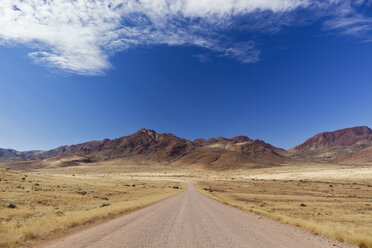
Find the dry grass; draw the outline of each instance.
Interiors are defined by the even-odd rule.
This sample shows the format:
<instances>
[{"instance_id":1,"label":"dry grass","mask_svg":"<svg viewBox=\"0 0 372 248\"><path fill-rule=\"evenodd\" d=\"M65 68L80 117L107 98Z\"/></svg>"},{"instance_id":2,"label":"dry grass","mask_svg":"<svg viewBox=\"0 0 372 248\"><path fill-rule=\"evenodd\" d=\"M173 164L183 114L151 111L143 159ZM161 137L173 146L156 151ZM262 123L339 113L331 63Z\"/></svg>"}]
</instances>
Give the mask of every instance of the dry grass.
<instances>
[{"instance_id":1,"label":"dry grass","mask_svg":"<svg viewBox=\"0 0 372 248\"><path fill-rule=\"evenodd\" d=\"M41 240L65 233L76 227L101 221L151 204L181 191L183 187L178 182L131 179L131 177L115 177L105 174L86 175L82 174L42 175L0 169L0 247L16 247L31 241Z\"/></svg>"},{"instance_id":2,"label":"dry grass","mask_svg":"<svg viewBox=\"0 0 372 248\"><path fill-rule=\"evenodd\" d=\"M230 178L230 179L221 180L199 181L197 185L201 192L215 199L224 203L290 224L298 226L318 234L334 239L356 245L360 247L372 248L372 181L354 181L341 180L327 181L293 180L264 180L252 179L238 180Z\"/></svg>"},{"instance_id":3,"label":"dry grass","mask_svg":"<svg viewBox=\"0 0 372 248\"><path fill-rule=\"evenodd\" d=\"M178 168L161 165L145 164L140 165L113 160L100 163L92 163L88 165L42 169L27 174L19 172L0 170L0 246L16 246L32 240L38 240L62 234L74 227L116 216L152 203L180 191L172 188L180 184L172 180L186 180L194 182L203 193L222 202L272 218L283 222L301 227L324 236L363 247L372 247L372 167L313 165L292 165L277 167L246 170L212 171L193 168ZM11 202L17 207L13 209L7 207ZM105 207L99 207L106 203L112 204Z\"/></svg>"},{"instance_id":4,"label":"dry grass","mask_svg":"<svg viewBox=\"0 0 372 248\"><path fill-rule=\"evenodd\" d=\"M372 166L350 165L341 165L319 164L297 164L289 166L282 166L270 168L260 169L254 169L249 171L249 173L244 172L237 175L238 178L240 174L240 179L266 179L289 180L309 179L312 180L340 180L346 179L351 180L372 180Z\"/></svg>"}]
</instances>

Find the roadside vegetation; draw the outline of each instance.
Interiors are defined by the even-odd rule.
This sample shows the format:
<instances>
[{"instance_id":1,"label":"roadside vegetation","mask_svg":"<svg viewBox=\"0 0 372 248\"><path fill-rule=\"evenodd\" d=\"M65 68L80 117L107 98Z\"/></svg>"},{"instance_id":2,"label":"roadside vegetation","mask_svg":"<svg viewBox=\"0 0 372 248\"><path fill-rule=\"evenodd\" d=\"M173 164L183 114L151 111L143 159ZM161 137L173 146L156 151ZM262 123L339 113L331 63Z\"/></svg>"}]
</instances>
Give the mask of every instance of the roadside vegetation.
<instances>
[{"instance_id":1,"label":"roadside vegetation","mask_svg":"<svg viewBox=\"0 0 372 248\"><path fill-rule=\"evenodd\" d=\"M177 182L142 180L131 179L130 177L116 177L106 174L85 175L81 174L41 175L31 173L19 172L0 168L0 247L15 247L57 236L70 231L71 229L98 222L126 213L151 204L182 191L184 186Z\"/></svg>"},{"instance_id":2,"label":"roadside vegetation","mask_svg":"<svg viewBox=\"0 0 372 248\"><path fill-rule=\"evenodd\" d=\"M351 181L347 180L320 181L316 180L264 180L254 179L236 180L234 177L229 179L221 180L198 181L197 186L202 193L226 204L256 213L285 223L294 225L308 230L314 233L328 237L342 242L346 242L364 248L372 248L372 181L358 180Z\"/></svg>"}]
</instances>

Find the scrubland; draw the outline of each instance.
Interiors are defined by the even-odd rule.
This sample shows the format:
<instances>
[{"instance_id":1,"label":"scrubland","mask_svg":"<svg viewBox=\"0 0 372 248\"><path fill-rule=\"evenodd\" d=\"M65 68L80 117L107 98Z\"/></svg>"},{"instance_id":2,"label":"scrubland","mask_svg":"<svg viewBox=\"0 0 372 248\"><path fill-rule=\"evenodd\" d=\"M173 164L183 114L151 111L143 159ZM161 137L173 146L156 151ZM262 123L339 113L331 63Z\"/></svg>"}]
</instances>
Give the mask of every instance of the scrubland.
<instances>
[{"instance_id":1,"label":"scrubland","mask_svg":"<svg viewBox=\"0 0 372 248\"><path fill-rule=\"evenodd\" d=\"M191 181L204 194L227 204L306 229L317 234L365 248L372 248L372 166L306 165L294 165L244 170L229 170L215 171L198 168L178 168L162 165L125 163L120 160L94 164L33 170L33 172L25 172L0 169L0 247L13 247L55 237L80 227L126 213L155 202L182 191L186 187L179 181ZM9 204L15 204L14 208Z\"/></svg>"},{"instance_id":2,"label":"scrubland","mask_svg":"<svg viewBox=\"0 0 372 248\"><path fill-rule=\"evenodd\" d=\"M309 179L255 179L265 174L256 172L257 173L235 174L236 177L227 177L198 181L196 185L202 193L226 204L261 215L306 229L314 233L340 241L356 245L363 248L372 247L372 180L366 178L360 179L351 179L346 176L342 179L317 179L313 177ZM278 177L284 178L282 174Z\"/></svg>"},{"instance_id":3,"label":"scrubland","mask_svg":"<svg viewBox=\"0 0 372 248\"><path fill-rule=\"evenodd\" d=\"M319 164L310 164L292 165L242 170L226 170L216 171L194 168L178 168L163 166L117 166L113 163L103 165L111 175L119 177L126 175L134 178L149 179L163 179L184 180L193 182L204 194L227 204L306 229L317 234L362 247L372 247L372 166L354 166ZM79 167L79 173L90 173L94 174L100 172L100 166L87 168ZM57 173L67 174L77 170L71 167L53 170Z\"/></svg>"},{"instance_id":4,"label":"scrubland","mask_svg":"<svg viewBox=\"0 0 372 248\"><path fill-rule=\"evenodd\" d=\"M81 174L51 174L52 170L41 173L32 173L0 169L0 247L15 247L54 237L89 224L100 222L112 217L120 215L151 204L181 191L183 187L180 182L161 180L147 180L121 176L114 177L108 174L97 173L93 175Z\"/></svg>"}]
</instances>

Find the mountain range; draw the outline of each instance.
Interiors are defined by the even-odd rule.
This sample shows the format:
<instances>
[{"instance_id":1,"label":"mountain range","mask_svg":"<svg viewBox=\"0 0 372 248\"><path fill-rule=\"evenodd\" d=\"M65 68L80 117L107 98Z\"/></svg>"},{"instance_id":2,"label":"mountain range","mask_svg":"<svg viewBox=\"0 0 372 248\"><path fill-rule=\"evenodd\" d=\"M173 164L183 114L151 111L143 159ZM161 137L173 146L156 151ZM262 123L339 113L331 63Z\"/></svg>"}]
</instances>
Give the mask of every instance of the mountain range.
<instances>
[{"instance_id":1,"label":"mountain range","mask_svg":"<svg viewBox=\"0 0 372 248\"><path fill-rule=\"evenodd\" d=\"M325 132L315 135L299 145L289 150L279 148L260 140L253 140L245 136L238 136L230 138L219 137L208 139L198 139L191 141L168 133L158 134L154 130L142 129L131 135L113 139L105 139L101 141L93 141L75 145L63 146L47 151L33 151L21 152L10 149L0 149L0 161L7 164L20 163L27 167L29 163L46 165L51 164L58 166L73 166L88 163L113 160L126 160L141 163L159 163L177 166L196 166L208 168L222 169L270 166L290 163L307 162L349 164L357 164L372 163L372 130L365 126L356 127L343 129L331 132Z\"/></svg>"}]
</instances>

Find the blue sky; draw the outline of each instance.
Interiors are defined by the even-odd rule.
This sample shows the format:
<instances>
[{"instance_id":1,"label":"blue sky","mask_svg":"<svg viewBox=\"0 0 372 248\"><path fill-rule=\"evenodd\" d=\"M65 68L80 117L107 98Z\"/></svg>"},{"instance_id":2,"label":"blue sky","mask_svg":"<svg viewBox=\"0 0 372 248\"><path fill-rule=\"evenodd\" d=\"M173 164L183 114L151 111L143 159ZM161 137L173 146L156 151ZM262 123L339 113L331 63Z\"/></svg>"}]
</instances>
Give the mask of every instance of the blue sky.
<instances>
[{"instance_id":1,"label":"blue sky","mask_svg":"<svg viewBox=\"0 0 372 248\"><path fill-rule=\"evenodd\" d=\"M128 135L143 127L162 132L169 132L188 139L243 135L264 140L278 147L290 148L319 132L360 125L372 126L372 18L370 1L303 1L297 0L257 1L253 0L219 1L209 4L208 0L176 0L174 6L165 0L147 1L41 1L38 6L32 1L6 1L0 4L0 48L0 147L22 150L48 149L63 145Z\"/></svg>"}]
</instances>

